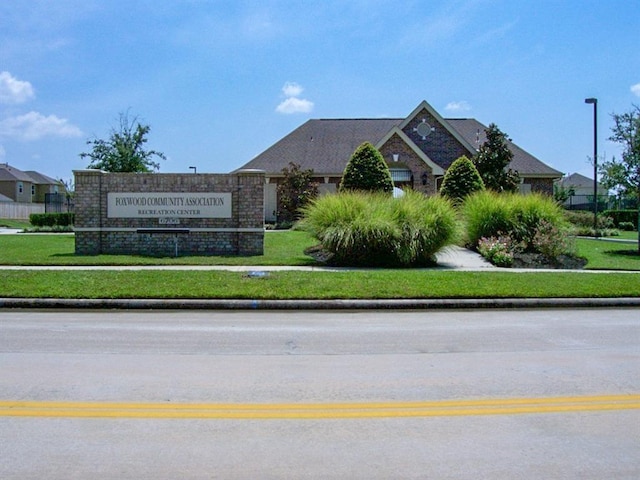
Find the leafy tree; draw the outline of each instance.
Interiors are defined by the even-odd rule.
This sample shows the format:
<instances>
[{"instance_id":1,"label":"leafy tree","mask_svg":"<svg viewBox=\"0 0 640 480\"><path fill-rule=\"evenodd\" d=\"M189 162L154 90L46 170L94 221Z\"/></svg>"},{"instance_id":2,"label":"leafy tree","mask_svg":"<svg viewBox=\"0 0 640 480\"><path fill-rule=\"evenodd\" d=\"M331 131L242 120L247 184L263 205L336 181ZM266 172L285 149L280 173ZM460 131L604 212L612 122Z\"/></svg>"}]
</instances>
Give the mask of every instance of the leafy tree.
<instances>
[{"instance_id":1,"label":"leafy tree","mask_svg":"<svg viewBox=\"0 0 640 480\"><path fill-rule=\"evenodd\" d=\"M103 170L109 172L149 172L159 169L160 164L152 160L154 156L163 159L167 159L163 153L153 150L144 150L150 128L148 125L141 125L136 117L129 119L128 113L121 113L119 119L119 131L113 129L108 140L98 139L88 140L86 144L92 146L91 152L79 154L81 158L89 158L90 162L87 168Z\"/></svg>"},{"instance_id":2,"label":"leafy tree","mask_svg":"<svg viewBox=\"0 0 640 480\"><path fill-rule=\"evenodd\" d=\"M284 167L282 170L284 177L281 183L277 187L279 203L278 222L291 222L299 219L301 215L300 209L306 205L318 195L318 184L312 180L314 173L313 169L301 170L300 165L290 162L288 167Z\"/></svg>"},{"instance_id":3,"label":"leafy tree","mask_svg":"<svg viewBox=\"0 0 640 480\"><path fill-rule=\"evenodd\" d=\"M477 191L485 190L485 186L480 174L471 160L465 156L462 156L452 163L445 174L440 192L443 196L452 200L454 204L459 204L469 195Z\"/></svg>"},{"instance_id":4,"label":"leafy tree","mask_svg":"<svg viewBox=\"0 0 640 480\"><path fill-rule=\"evenodd\" d=\"M519 174L508 167L514 155L508 147L509 137L499 129L496 124L491 123L485 131L487 139L480 147L479 151L474 158L474 163L480 175L484 182L486 188L498 192L517 192L519 183Z\"/></svg>"},{"instance_id":5,"label":"leafy tree","mask_svg":"<svg viewBox=\"0 0 640 480\"><path fill-rule=\"evenodd\" d=\"M602 182L606 187L617 190L620 195L628 198L634 196L638 199L639 221L640 221L640 107L634 105L631 111L621 114L613 114L614 124L609 140L621 144L623 148L622 157L619 161L614 158L610 161L604 162L600 168L600 172L602 176ZM638 251L640 255L640 235L639 233ZM640 222L638 227L640 233Z\"/></svg>"},{"instance_id":6,"label":"leafy tree","mask_svg":"<svg viewBox=\"0 0 640 480\"><path fill-rule=\"evenodd\" d=\"M575 190L574 186L565 187L559 183L554 183L553 188L553 195L554 199L557 203L562 204L568 200L571 197L575 195Z\"/></svg>"},{"instance_id":7,"label":"leafy tree","mask_svg":"<svg viewBox=\"0 0 640 480\"><path fill-rule=\"evenodd\" d=\"M344 171L342 179L339 187L339 191L355 190L366 191L380 191L391 194L393 191L393 183L389 169L380 152L370 142L365 142L358 147L351 157Z\"/></svg>"}]
</instances>

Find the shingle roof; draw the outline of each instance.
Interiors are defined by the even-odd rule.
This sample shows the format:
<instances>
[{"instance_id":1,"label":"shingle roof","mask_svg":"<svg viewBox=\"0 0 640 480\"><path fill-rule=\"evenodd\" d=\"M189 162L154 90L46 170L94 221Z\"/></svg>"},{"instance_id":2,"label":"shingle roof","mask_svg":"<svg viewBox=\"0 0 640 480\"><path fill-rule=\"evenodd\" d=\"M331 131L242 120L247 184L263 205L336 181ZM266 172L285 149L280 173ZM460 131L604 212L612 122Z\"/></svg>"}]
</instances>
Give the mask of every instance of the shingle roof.
<instances>
[{"instance_id":1,"label":"shingle roof","mask_svg":"<svg viewBox=\"0 0 640 480\"><path fill-rule=\"evenodd\" d=\"M29 175L33 179L34 183L38 184L51 185L60 184L61 182L41 173L34 171L26 171L25 173Z\"/></svg>"},{"instance_id":2,"label":"shingle roof","mask_svg":"<svg viewBox=\"0 0 640 480\"><path fill-rule=\"evenodd\" d=\"M61 182L36 171L23 171L12 166L7 163L0 163L0 181L18 181L27 182L39 185L43 185L60 184Z\"/></svg>"},{"instance_id":3,"label":"shingle roof","mask_svg":"<svg viewBox=\"0 0 640 480\"><path fill-rule=\"evenodd\" d=\"M272 174L278 174L291 162L299 164L302 169L313 169L315 174L319 176L326 175L337 176L341 175L350 157L358 146L367 140L375 146L392 128L401 124L405 119L311 119L242 166L241 169L260 169ZM509 145L514 155L511 167L524 175L561 177L562 173L550 167L510 141ZM481 145L486 139L485 132L486 126L474 119L444 119L462 138L472 145Z\"/></svg>"},{"instance_id":4,"label":"shingle roof","mask_svg":"<svg viewBox=\"0 0 640 480\"><path fill-rule=\"evenodd\" d=\"M582 175L578 173L574 173L562 179L560 183L564 186L584 187L588 187L593 186L593 179Z\"/></svg>"},{"instance_id":5,"label":"shingle roof","mask_svg":"<svg viewBox=\"0 0 640 480\"><path fill-rule=\"evenodd\" d=\"M8 163L0 164L0 181L20 181L34 183L34 181L27 173L9 165Z\"/></svg>"},{"instance_id":6,"label":"shingle roof","mask_svg":"<svg viewBox=\"0 0 640 480\"><path fill-rule=\"evenodd\" d=\"M513 158L510 167L522 174L533 175L561 177L563 173L550 167L512 142L508 142L508 145L513 154ZM485 130L487 127L475 119L446 119L447 122L466 140L477 148L486 141L486 137Z\"/></svg>"},{"instance_id":7,"label":"shingle roof","mask_svg":"<svg viewBox=\"0 0 640 480\"><path fill-rule=\"evenodd\" d=\"M244 165L241 169L261 169L271 173L278 173L291 162L299 164L303 170L312 169L316 175L341 175L350 157L358 146L367 140L374 145L380 139L392 128L402 122L403 119L312 119L305 123Z\"/></svg>"}]
</instances>

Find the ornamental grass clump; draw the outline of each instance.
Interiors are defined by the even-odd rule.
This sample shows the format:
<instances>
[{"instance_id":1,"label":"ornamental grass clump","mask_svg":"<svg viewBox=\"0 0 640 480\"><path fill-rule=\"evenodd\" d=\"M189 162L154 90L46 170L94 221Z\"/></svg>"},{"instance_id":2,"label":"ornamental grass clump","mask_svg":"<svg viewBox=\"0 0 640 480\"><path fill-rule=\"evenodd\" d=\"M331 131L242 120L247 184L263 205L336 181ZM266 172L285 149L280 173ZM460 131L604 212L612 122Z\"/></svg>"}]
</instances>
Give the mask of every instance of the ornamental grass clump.
<instances>
[{"instance_id":1,"label":"ornamental grass clump","mask_svg":"<svg viewBox=\"0 0 640 480\"><path fill-rule=\"evenodd\" d=\"M323 249L331 255L331 264L347 266L377 266L398 267L421 266L434 264L436 251L455 240L457 224L455 212L445 199L434 197L429 198L412 191L407 191L403 197L397 199L382 193L348 192L320 197L304 210L304 218L299 225L318 239Z\"/></svg>"},{"instance_id":2,"label":"ornamental grass clump","mask_svg":"<svg viewBox=\"0 0 640 480\"><path fill-rule=\"evenodd\" d=\"M573 255L575 251L573 243L568 236L569 232L562 208L549 197L540 195L499 194L487 191L475 194L467 198L462 209L463 216L466 228L467 244L492 261L492 253L496 252L495 246L496 242L501 245L500 254L507 250L513 256L521 254L536 254L545 257L552 263L562 255Z\"/></svg>"}]
</instances>

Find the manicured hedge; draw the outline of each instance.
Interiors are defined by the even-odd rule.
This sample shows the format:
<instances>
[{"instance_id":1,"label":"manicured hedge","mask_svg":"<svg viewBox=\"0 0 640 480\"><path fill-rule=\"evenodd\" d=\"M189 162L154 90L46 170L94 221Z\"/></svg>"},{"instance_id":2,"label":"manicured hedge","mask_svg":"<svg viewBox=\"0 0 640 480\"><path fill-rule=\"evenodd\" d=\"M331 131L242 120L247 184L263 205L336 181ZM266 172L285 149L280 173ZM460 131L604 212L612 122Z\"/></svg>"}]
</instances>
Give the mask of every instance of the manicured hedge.
<instances>
[{"instance_id":1,"label":"manicured hedge","mask_svg":"<svg viewBox=\"0 0 640 480\"><path fill-rule=\"evenodd\" d=\"M619 224L624 222L629 223L633 223L635 229L639 228L638 227L638 210L606 210L603 214L612 218L616 227L619 227Z\"/></svg>"},{"instance_id":2,"label":"manicured hedge","mask_svg":"<svg viewBox=\"0 0 640 480\"><path fill-rule=\"evenodd\" d=\"M74 213L44 213L42 214L31 214L29 218L31 224L36 227L49 227L60 226L64 227L74 225Z\"/></svg>"}]
</instances>

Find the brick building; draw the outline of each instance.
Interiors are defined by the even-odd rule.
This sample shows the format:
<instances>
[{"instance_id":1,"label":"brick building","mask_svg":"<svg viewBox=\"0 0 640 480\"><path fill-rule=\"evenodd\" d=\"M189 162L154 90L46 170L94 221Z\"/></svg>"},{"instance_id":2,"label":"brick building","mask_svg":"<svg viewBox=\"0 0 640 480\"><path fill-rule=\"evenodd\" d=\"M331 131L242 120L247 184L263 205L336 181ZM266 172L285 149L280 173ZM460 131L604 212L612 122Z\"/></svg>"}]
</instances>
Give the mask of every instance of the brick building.
<instances>
[{"instance_id":1,"label":"brick building","mask_svg":"<svg viewBox=\"0 0 640 480\"><path fill-rule=\"evenodd\" d=\"M382 154L389 167L396 187L412 188L430 195L438 192L445 173L450 164L461 156L473 157L486 138L485 133L486 126L474 119L445 119L424 100L406 118L346 119L317 119L308 121L244 165L241 169L258 169L266 171L265 200L265 216L267 221L276 220L277 202L277 185L282 175L282 169L292 162L300 165L302 169L313 169L321 192L335 192L350 157L359 145L366 141L372 143ZM508 142L514 158L509 166L520 174L522 193L541 192L553 194L553 181L561 177L562 173L550 167L512 142Z\"/></svg>"}]
</instances>

